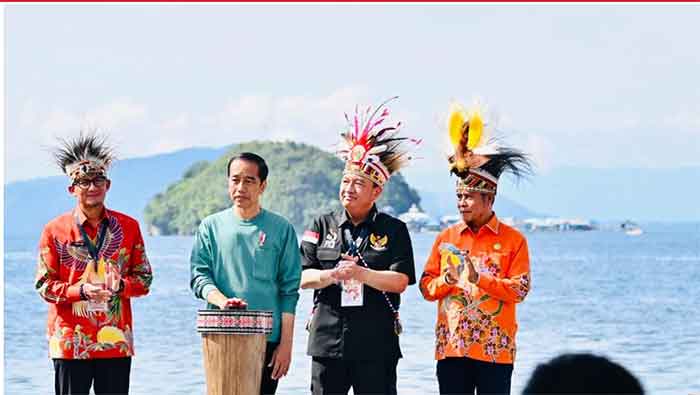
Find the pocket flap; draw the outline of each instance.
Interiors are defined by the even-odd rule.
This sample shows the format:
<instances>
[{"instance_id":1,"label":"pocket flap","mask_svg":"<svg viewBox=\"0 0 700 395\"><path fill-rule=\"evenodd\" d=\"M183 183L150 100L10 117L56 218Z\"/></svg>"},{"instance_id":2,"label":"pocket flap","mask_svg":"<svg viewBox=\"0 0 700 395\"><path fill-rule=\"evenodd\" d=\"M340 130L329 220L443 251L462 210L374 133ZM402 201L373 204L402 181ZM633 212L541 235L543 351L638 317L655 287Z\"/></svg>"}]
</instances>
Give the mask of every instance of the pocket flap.
<instances>
[{"instance_id":1,"label":"pocket flap","mask_svg":"<svg viewBox=\"0 0 700 395\"><path fill-rule=\"evenodd\" d=\"M317 258L321 261L334 261L340 258L340 249L320 248L318 249L317 250Z\"/></svg>"}]
</instances>

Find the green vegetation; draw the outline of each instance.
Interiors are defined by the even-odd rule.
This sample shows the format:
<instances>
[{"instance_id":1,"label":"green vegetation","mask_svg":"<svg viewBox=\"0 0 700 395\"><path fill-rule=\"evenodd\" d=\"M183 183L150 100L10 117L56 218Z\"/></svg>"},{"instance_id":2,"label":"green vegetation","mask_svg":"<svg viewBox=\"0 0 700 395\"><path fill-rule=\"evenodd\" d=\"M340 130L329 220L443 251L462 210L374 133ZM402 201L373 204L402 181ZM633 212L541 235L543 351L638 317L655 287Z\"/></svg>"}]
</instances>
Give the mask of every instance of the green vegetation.
<instances>
[{"instance_id":1,"label":"green vegetation","mask_svg":"<svg viewBox=\"0 0 700 395\"><path fill-rule=\"evenodd\" d=\"M149 202L145 210L145 219L150 233L187 235L193 233L204 217L231 206L227 191L226 166L230 157L241 152L254 152L265 158L269 168L268 186L263 196L263 207L287 217L299 232L315 217L326 212L339 209L338 192L343 166L342 161L330 153L305 144L293 143L250 142L235 146L224 155L211 163L204 161L194 163L185 173L181 180L169 186L166 191L158 194ZM390 205L396 214L406 211L412 203L419 204L420 199L417 192L408 185L400 174L396 174L390 180L377 204L380 210Z\"/></svg>"}]
</instances>

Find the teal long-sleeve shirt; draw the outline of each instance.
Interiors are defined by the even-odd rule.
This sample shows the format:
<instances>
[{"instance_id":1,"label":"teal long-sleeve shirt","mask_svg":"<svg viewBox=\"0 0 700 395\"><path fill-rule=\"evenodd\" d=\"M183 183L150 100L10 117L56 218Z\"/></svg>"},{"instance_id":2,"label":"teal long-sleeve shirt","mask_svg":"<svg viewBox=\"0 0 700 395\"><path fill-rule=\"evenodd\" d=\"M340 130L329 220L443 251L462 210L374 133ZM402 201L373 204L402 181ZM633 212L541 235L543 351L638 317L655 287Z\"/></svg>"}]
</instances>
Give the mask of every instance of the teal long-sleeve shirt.
<instances>
[{"instance_id":1,"label":"teal long-sleeve shirt","mask_svg":"<svg viewBox=\"0 0 700 395\"><path fill-rule=\"evenodd\" d=\"M205 218L200 225L195 238L190 260L191 272L190 286L196 297L206 300L207 294L216 288L228 298L237 297L245 300L248 304L248 309L272 311L274 320L272 333L268 337L268 341L279 342L281 325L281 312L294 314L299 297L299 289L301 274L301 266L296 233L292 225L283 217L264 209L254 218L246 220L237 217L232 209L226 209ZM209 310L219 308L208 303Z\"/></svg>"}]
</instances>

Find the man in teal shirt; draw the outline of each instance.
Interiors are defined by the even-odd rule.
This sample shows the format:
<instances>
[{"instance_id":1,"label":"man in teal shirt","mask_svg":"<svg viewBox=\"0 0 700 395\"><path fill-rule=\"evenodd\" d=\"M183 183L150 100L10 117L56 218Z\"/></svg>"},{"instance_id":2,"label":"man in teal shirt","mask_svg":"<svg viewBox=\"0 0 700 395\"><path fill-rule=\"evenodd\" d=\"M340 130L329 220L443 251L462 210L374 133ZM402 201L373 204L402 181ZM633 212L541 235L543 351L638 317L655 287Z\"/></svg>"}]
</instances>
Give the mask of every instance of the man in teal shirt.
<instances>
[{"instance_id":1,"label":"man in teal shirt","mask_svg":"<svg viewBox=\"0 0 700 395\"><path fill-rule=\"evenodd\" d=\"M293 336L294 316L299 294L301 267L296 233L292 225L284 218L261 207L260 199L267 185L268 168L263 158L255 154L245 152L230 159L228 165L228 191L233 207L206 217L199 226L191 256L191 288L196 297L206 300L209 308L247 307L251 309L273 311L274 323L272 332L268 337L261 387L261 394L275 394L279 378L286 375L290 365Z\"/></svg>"}]
</instances>

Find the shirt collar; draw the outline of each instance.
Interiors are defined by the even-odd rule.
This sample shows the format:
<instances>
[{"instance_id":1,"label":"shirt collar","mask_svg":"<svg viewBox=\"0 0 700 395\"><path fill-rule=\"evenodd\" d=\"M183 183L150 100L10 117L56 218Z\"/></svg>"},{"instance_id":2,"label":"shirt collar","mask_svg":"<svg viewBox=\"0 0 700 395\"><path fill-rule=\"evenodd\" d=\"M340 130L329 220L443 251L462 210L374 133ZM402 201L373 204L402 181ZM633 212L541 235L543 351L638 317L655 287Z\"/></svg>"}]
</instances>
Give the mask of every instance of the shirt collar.
<instances>
[{"instance_id":1,"label":"shirt collar","mask_svg":"<svg viewBox=\"0 0 700 395\"><path fill-rule=\"evenodd\" d=\"M494 211L489 221L481 228L486 228L490 230L494 234L498 235L500 223ZM471 233L471 229L462 221L459 225L458 230L460 234L465 231L469 229ZM481 231L481 229L478 230Z\"/></svg>"},{"instance_id":2,"label":"shirt collar","mask_svg":"<svg viewBox=\"0 0 700 395\"><path fill-rule=\"evenodd\" d=\"M358 225L368 224L372 224L376 219L378 212L376 205L373 205L369 212L367 217ZM347 223L353 225L348 214L346 210L343 210L337 214L338 225L341 226L345 225Z\"/></svg>"},{"instance_id":3,"label":"shirt collar","mask_svg":"<svg viewBox=\"0 0 700 395\"><path fill-rule=\"evenodd\" d=\"M77 207L76 207L73 212L74 217L77 219L78 224L82 225L84 226L87 221L87 218L83 212ZM110 217L110 215L109 210L105 207L103 211L101 216L100 221L101 222Z\"/></svg>"}]
</instances>

